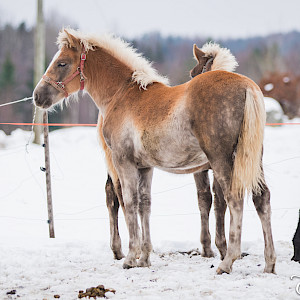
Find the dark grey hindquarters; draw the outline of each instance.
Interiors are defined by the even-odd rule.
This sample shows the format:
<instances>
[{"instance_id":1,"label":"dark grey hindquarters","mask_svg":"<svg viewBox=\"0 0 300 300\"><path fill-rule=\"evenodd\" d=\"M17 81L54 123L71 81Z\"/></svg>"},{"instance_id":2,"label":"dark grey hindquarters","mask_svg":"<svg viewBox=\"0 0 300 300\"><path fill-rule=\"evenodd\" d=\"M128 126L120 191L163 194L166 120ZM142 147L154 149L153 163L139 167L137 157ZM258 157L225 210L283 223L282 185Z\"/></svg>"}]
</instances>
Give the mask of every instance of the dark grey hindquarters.
<instances>
[{"instance_id":1,"label":"dark grey hindquarters","mask_svg":"<svg viewBox=\"0 0 300 300\"><path fill-rule=\"evenodd\" d=\"M225 257L218 269L218 273L224 272L231 273L233 263L240 255L242 217L243 215L243 200L235 198L231 192L231 176L233 168L234 159L234 155L243 120L246 96L246 87L243 81L236 82L235 74L228 73L224 81L223 73L215 72L208 72L199 79L199 84L205 86L205 89L200 89L197 85L198 81L193 81L190 86L192 94L189 110L191 117L191 122L193 133L197 138L201 148L205 153L207 157L214 174L214 176L220 186L223 193L219 193L220 196L224 195L225 200L230 210L230 223L229 242ZM223 228L222 221L220 221L218 227ZM199 110L195 110L194 107L199 107Z\"/></svg>"},{"instance_id":2,"label":"dark grey hindquarters","mask_svg":"<svg viewBox=\"0 0 300 300\"><path fill-rule=\"evenodd\" d=\"M299 219L298 224L293 240L294 250L294 254L292 258L292 260L299 262L300 262L300 209L299 212Z\"/></svg>"},{"instance_id":3,"label":"dark grey hindquarters","mask_svg":"<svg viewBox=\"0 0 300 300\"><path fill-rule=\"evenodd\" d=\"M208 222L212 196L211 195L210 188L207 171L203 171L205 172L195 174L194 178L195 178L198 194L198 202L201 215L201 241L203 249L202 256L212 256L211 243L211 238L209 230L209 222ZM225 233L224 222L226 209L227 207L222 190L216 179L214 178L213 186L214 198L214 207L216 222L216 230L215 243L220 252L221 260L223 260L226 254L227 248ZM205 55L201 55L197 56L198 64L189 72L192 78L200 74L210 71L215 57L206 57Z\"/></svg>"},{"instance_id":4,"label":"dark grey hindquarters","mask_svg":"<svg viewBox=\"0 0 300 300\"><path fill-rule=\"evenodd\" d=\"M206 155L223 194L230 211L230 221L229 242L225 257L218 269L219 274L224 272L231 273L233 262L240 256L241 250L241 235L243 211L243 198L232 193L231 188L231 176L233 168L236 148L243 120L246 96L246 88L242 81L234 85L229 82L234 78L234 74L228 74L226 81L221 80L221 73L208 72L203 80L207 80L206 90L200 90L195 89L193 100L201 104L201 110L197 111L193 110L196 104L193 101L190 109L194 134L198 137L200 146ZM265 184L262 188L261 194L253 195L253 200L262 225L265 243L265 272L270 273L275 273L275 268L276 256L274 248L271 227L271 222L270 193L268 188ZM220 222L216 227L222 228L223 224ZM220 189L215 186L216 190Z\"/></svg>"}]
</instances>

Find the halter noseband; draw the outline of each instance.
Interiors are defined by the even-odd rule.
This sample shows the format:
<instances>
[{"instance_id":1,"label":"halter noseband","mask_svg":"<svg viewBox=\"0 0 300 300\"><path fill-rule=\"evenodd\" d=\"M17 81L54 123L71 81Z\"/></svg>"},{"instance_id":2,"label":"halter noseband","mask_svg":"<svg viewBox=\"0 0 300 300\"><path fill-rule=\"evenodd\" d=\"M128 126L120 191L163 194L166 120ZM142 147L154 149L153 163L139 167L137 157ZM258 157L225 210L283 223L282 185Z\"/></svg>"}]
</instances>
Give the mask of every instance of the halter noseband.
<instances>
[{"instance_id":1,"label":"halter noseband","mask_svg":"<svg viewBox=\"0 0 300 300\"><path fill-rule=\"evenodd\" d=\"M86 52L84 46L82 46L82 50L80 58L80 64L76 71L66 79L63 81L56 81L45 75L42 76L42 79L46 82L51 85L58 90L63 93L64 93L65 97L68 97L68 93L65 88L66 88L66 84L73 80L77 75L80 75L80 90L83 90L84 88L84 82L86 77L85 76L83 72L84 67L84 63L86 59Z\"/></svg>"}]
</instances>

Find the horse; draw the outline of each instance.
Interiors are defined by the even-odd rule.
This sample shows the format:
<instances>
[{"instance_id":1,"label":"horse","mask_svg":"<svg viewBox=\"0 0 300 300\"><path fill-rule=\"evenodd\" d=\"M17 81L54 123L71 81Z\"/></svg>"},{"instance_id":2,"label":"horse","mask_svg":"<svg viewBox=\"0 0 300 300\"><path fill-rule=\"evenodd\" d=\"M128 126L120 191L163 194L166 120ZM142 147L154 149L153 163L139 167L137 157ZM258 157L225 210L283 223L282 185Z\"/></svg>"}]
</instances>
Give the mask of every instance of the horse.
<instances>
[{"instance_id":1,"label":"horse","mask_svg":"<svg viewBox=\"0 0 300 300\"><path fill-rule=\"evenodd\" d=\"M197 64L190 72L191 79L206 72L220 70L231 72L235 70L238 64L235 58L227 48L221 48L218 44L211 42L207 42L200 50L195 43L193 46L193 56L197 63ZM209 228L209 216L212 203L212 197L210 189L210 184L207 170L200 172L194 174L198 195L198 204L200 209L201 219L201 235L200 239L202 244L203 250L201 255L205 257L213 257L211 246L211 238ZM215 243L219 251L221 260L223 260L226 254L227 248L225 233L224 222L225 214L227 207L222 190L216 179L213 180L214 207L216 222Z\"/></svg>"},{"instance_id":2,"label":"horse","mask_svg":"<svg viewBox=\"0 0 300 300\"><path fill-rule=\"evenodd\" d=\"M250 79L241 75L225 71L206 72L183 84L173 87L169 86L166 78L158 74L151 64L125 42L112 36L95 37L70 29L60 31L57 41L60 49L53 58L41 80L34 89L33 96L35 105L43 109L49 109L60 102L69 95L84 90L88 92L98 107L103 120L102 129L105 144L111 151L113 165L116 170L120 184L125 210L125 216L129 234L129 251L123 263L123 268L142 267L150 266L150 253L152 249L149 220L151 207L151 183L154 168L177 174L194 174L211 168L221 189L230 212L230 229L228 246L225 257L217 269L217 274L230 273L234 262L241 254L241 233L244 197L245 193L251 194L262 224L265 246L265 273L275 273L276 256L272 237L271 222L270 192L265 181L262 162L264 129L266 117L262 93L258 86ZM136 260L139 245L138 214L141 220L141 228L142 242L140 259Z\"/></svg>"},{"instance_id":3,"label":"horse","mask_svg":"<svg viewBox=\"0 0 300 300\"><path fill-rule=\"evenodd\" d=\"M105 186L106 196L106 202L109 214L110 224L110 243L115 259L122 259L124 255L121 248L121 241L118 228L118 213L120 204L124 213L124 204L122 198L121 188L117 173L113 165L110 149L105 143L102 131L103 118L99 113L98 128L99 138L101 145L104 150L106 163L108 168L108 178ZM193 55L198 64L190 71L191 78L208 71L221 70L233 72L238 64L235 58L231 53L229 49L222 48L216 43L208 42L200 50L194 43L193 50ZM213 257L214 255L211 246L211 237L209 229L209 215L212 203L212 197L210 189L210 184L208 176L208 171L204 171L193 174L197 189L198 204L201 216L201 232L200 239L202 246L201 256L206 257ZM216 218L216 234L215 243L220 253L221 261L225 256L227 248L224 225L224 217L227 206L221 189L216 180L213 185L215 214Z\"/></svg>"},{"instance_id":4,"label":"horse","mask_svg":"<svg viewBox=\"0 0 300 300\"><path fill-rule=\"evenodd\" d=\"M299 219L296 231L295 232L292 242L293 242L294 250L294 254L292 258L292 260L296 261L300 263L300 209L299 212Z\"/></svg>"}]
</instances>

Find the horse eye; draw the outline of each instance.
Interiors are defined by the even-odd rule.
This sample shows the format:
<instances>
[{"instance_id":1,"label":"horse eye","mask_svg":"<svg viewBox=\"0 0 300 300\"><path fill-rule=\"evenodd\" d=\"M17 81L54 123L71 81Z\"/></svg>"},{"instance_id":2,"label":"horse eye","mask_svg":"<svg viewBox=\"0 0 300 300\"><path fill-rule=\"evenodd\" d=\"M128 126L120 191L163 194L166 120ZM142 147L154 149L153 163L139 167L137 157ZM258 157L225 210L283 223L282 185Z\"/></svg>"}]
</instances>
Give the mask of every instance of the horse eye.
<instances>
[{"instance_id":1,"label":"horse eye","mask_svg":"<svg viewBox=\"0 0 300 300\"><path fill-rule=\"evenodd\" d=\"M65 67L67 64L63 62L62 62L58 64L58 67Z\"/></svg>"}]
</instances>

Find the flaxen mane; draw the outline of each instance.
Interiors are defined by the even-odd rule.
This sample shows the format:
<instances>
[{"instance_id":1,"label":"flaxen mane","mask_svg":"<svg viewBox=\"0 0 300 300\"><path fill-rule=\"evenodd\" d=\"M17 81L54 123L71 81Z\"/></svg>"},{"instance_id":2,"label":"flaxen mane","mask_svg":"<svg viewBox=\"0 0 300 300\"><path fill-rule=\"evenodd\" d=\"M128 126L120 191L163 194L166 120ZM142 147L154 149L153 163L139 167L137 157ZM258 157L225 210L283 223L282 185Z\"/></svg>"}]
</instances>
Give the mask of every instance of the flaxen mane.
<instances>
[{"instance_id":1,"label":"flaxen mane","mask_svg":"<svg viewBox=\"0 0 300 300\"><path fill-rule=\"evenodd\" d=\"M92 50L93 51L96 47L100 47L106 51L111 55L119 60L129 67L133 72L132 77L133 81L137 83L142 89L146 89L148 85L155 82L159 82L168 85L169 82L167 78L158 74L157 70L153 68L151 63L139 53L131 45L120 38L112 35L106 34L102 36L96 36L84 34L79 31L69 28L68 27L67 31L63 30L58 34L57 43L61 49L64 46L70 47L71 46L69 38L67 32L79 40L81 44L85 47L86 51Z\"/></svg>"},{"instance_id":2,"label":"flaxen mane","mask_svg":"<svg viewBox=\"0 0 300 300\"><path fill-rule=\"evenodd\" d=\"M211 71L221 70L225 71L232 72L235 70L238 65L238 64L235 58L232 54L229 49L220 47L220 45L216 43L212 42L211 42L204 44L202 48L200 50L204 52L206 57L213 57L213 63L211 67ZM197 61L196 57L195 58Z\"/></svg>"}]
</instances>

